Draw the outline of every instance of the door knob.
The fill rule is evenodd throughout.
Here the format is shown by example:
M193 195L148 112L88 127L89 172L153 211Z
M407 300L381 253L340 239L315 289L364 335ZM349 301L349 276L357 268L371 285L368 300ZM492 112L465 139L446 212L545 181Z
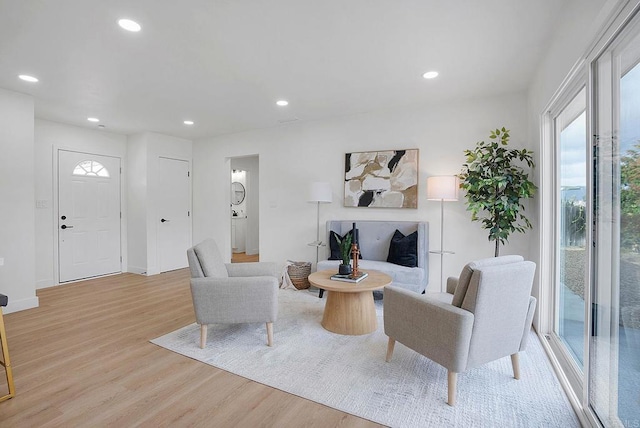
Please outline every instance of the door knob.
M69 228L73 228L73 226L68 226L63 224L61 227L61 229L64 229L62 230Z
M170 221L163 218L161 220L162 223L167 222L168 222Z

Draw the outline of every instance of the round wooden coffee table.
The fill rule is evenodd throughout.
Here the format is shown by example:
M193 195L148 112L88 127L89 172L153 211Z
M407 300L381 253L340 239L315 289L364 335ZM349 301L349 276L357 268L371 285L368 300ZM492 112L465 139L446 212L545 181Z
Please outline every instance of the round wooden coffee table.
M391 277L381 272L366 269L368 276L363 280L357 283L330 280L331 275L336 274L336 270L325 270L310 274L309 279L310 284L327 291L327 300L325 306L322 325L325 329L335 333L346 335L361 335L371 333L377 329L377 319L372 291L383 288L391 283Z

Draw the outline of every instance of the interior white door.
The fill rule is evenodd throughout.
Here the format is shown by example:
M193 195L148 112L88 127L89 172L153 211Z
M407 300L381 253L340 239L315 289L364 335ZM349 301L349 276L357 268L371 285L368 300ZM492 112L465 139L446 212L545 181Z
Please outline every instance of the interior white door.
M120 218L120 158L59 150L58 155L58 174L59 194L58 217L59 273L59 281L63 282L119 272L121 271Z
M162 272L188 267L186 252L191 245L190 228L190 188L189 165L187 161L165 158L159 158L159 181L160 189L159 196L158 223L159 227L158 242L159 265Z

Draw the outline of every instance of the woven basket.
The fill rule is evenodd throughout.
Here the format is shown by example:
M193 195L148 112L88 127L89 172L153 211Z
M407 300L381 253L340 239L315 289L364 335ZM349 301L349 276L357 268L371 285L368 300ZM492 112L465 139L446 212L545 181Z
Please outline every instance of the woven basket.
M310 288L310 284L308 278L311 272L311 262L291 262L287 269L290 279L297 290Z

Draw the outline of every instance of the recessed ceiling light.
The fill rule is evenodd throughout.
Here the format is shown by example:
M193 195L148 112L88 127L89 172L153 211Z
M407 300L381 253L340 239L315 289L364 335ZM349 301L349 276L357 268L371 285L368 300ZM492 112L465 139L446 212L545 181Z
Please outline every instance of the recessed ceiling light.
M194 122L190 120L185 120L183 123L186 125L194 125Z
M279 100L275 103L279 106L287 106L289 104L288 101L284 100Z
M99 122L99 119L94 117L90 117L86 119L89 121L92 122Z
M20 75L18 76L21 80L33 83L38 82L39 80L38 78L28 75Z
M128 19L120 19L118 22L119 26L124 29L128 31L135 32L139 32L141 29L141 25L136 22L132 20Z
M439 73L436 71L431 71L424 73L423 76L426 79L432 79L438 76Z

